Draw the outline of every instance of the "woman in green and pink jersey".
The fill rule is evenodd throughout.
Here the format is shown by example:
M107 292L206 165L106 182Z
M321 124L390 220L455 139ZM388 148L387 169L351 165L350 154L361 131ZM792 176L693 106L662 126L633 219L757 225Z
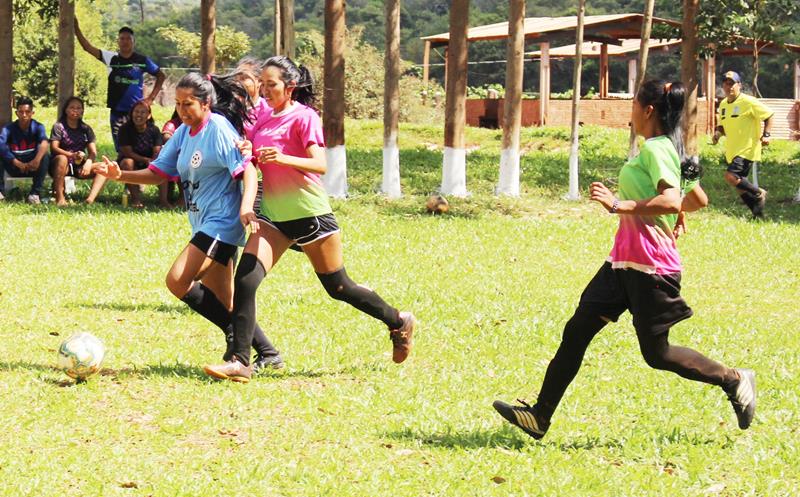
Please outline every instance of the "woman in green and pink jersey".
M686 157L681 124L686 93L682 83L651 80L643 84L633 101L631 122L635 132L645 139L639 154L623 166L619 175L619 191L616 196L603 183L595 182L590 187L591 199L601 204L608 212L619 216L620 220L613 247L607 260L583 292L577 309L565 327L561 343L547 370L535 405L514 406L495 400L494 407L505 419L536 439L543 438L550 425L550 420L567 388L577 374L588 346L600 330L627 310L631 312L641 352L648 365L656 369L671 371L685 378L722 387L733 405L740 429L749 427L755 411L755 376L752 370L729 368L691 349L669 344L670 327L692 315L692 311L680 295L681 261L676 245L676 238L684 228L682 213L705 207L707 199L698 183L700 169L696 159Z
M352 281L344 269L340 231L321 180L326 170L325 145L320 117L312 107L314 100L311 74L303 67L297 67L288 57L276 56L265 61L260 72L263 95L272 111L261 114L248 136L254 150L253 157L262 171L263 197L259 214L252 212L256 191L255 185L246 185L240 214L242 223L250 227L251 233L235 276L234 305L234 342L224 364L206 366L205 370L210 376L237 381L249 378L249 348L255 324L256 307L255 298L257 287L291 244L299 245L310 261L321 283L331 297L346 302L386 324L393 344L393 360L397 363L403 362L410 353L415 320L411 313L399 311L385 302L373 291Z

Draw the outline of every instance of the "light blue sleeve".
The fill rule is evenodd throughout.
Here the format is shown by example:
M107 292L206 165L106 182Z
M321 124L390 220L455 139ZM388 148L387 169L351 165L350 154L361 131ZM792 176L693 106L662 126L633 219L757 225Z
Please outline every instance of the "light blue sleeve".
M171 139L163 146L158 156L148 167L157 174L170 180L176 180L180 179L177 164L181 144L184 140L188 128L182 124L175 132Z
M244 159L235 143L242 140L242 139L230 123L224 118L215 121L217 125L218 132L214 135L216 140L215 145L220 158L230 172L231 176L238 179L244 172L245 163Z

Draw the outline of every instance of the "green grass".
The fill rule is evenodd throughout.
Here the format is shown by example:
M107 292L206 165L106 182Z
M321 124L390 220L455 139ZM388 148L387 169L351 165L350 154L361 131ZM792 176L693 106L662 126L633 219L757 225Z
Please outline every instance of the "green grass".
M800 207L789 202L800 183L798 144L776 143L767 154L760 181L770 192L765 222L751 222L721 179L718 148L703 149L711 208L690 218L690 233L679 241L685 264L684 293L696 316L673 329L672 342L694 347L727 364L753 367L758 372L759 408L753 427L738 431L732 410L720 390L649 369L641 358L628 317L599 334L543 441L536 442L509 426L490 408L493 399L533 398L580 293L609 251L616 221L593 203L566 201L567 129L524 130L523 195L518 199L494 198L500 137L499 131L469 129L468 184L472 197L452 200L449 216L425 215L423 199L437 188L441 175L441 128L408 124L401 129L403 198L393 203L374 192L380 183L382 131L378 122L348 122L350 199L333 203L343 231L348 273L398 307L413 310L421 322L412 356L401 367L390 363L390 343L381 324L327 297L302 254L288 253L263 284L258 295L259 321L287 359L287 369L242 385L210 381L200 366L220 359L222 335L167 292L163 275L190 236L185 214L151 208L136 212L119 207L119 190L109 189L95 206L29 206L16 201L0 203L0 406L0 495L196 496L205 495L364 496L368 495L793 496L800 494L800 396L799 279ZM80 330L100 336L109 349L102 374L78 386L53 367L59 341ZM581 186L595 179L613 179L625 154L626 133L589 127L583 133ZM106 150L110 144L99 113L93 124Z

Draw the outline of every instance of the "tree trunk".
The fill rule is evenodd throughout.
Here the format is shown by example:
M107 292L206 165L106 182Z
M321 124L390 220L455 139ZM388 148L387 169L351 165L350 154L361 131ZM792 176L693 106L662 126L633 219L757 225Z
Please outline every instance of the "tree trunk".
M400 0L385 0L385 64L384 87L384 121L383 170L382 192L391 198L401 197L398 138L400 94L399 96L400 66Z
M215 62L215 40L216 18L216 0L201 0L201 48L200 53L201 71L206 74L212 74L216 71Z
M294 18L294 0L280 0L280 8L281 18L280 23L281 43L282 53L292 59L295 57L295 41Z
M282 0L274 0L274 40L273 51L275 55L280 55L283 53L282 38L282 27L281 6Z
M573 95L571 113L571 143L569 161L569 191L567 197L568 200L579 200L579 109L581 80L582 60L582 50L584 26L585 4L585 0L579 0L577 16L576 42L576 49L574 65L573 90Z
M13 104L12 99L13 65L13 5L12 0L0 0L0 67L5 68L0 73L0 127L11 121Z
M75 94L75 74L74 29L75 7L74 0L59 0L59 10L58 51L59 55L58 68L58 89L57 93L58 103L58 108L61 108L63 104L67 99Z
M465 120L466 116L465 107L467 83L468 57L468 44L467 39L469 7L469 0L452 0L449 16L450 34L449 38L446 73L445 140L441 193L466 197L466 154L464 136Z
M760 91L758 86L759 66L759 57L758 40L754 38L753 43L753 78L752 83L754 96L762 99L762 95Z
M681 61L681 79L686 89L686 95L684 119L684 132L686 152L687 156L694 156L698 155L697 137L698 133L697 124L697 97L698 81L697 74L698 70L697 37L697 26L695 22L696 14L699 7L699 0L684 0L682 31L683 35Z
M347 196L347 187L344 120L345 114L345 70L344 49L346 29L345 24L345 0L325 0L325 42L324 65L324 95L323 124L326 143L327 173L322 177L328 194L334 197L343 198Z
M500 167L499 182L496 193L513 196L519 196L519 152L523 79L523 66L525 42L524 35L525 0L509 0L509 29L507 42L505 96L504 100L503 133ZM540 99L545 99L544 95L540 95Z
M652 21L654 6L654 0L646 0L643 23L641 28L639 56L637 66L634 86L632 92L634 96L644 81L649 54L649 40L651 36ZM628 157L629 159L638 154L638 144L635 131L631 125L629 140L629 150Z

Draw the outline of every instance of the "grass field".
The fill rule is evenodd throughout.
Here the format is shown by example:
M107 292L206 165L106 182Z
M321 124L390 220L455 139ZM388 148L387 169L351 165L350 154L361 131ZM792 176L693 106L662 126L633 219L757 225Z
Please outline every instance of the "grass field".
M757 370L760 406L751 429L742 433L721 390L649 369L641 358L628 316L606 328L589 350L580 374L569 390L546 438L538 443L506 423L490 408L493 400L533 399L581 291L610 250L616 220L595 203L566 201L568 129L524 130L523 195L518 199L494 198L501 132L468 129L468 199L453 199L449 216L425 215L424 200L441 181L441 127L406 125L401 130L403 199L391 202L374 192L380 183L382 131L379 122L348 122L348 159L351 199L333 202L343 232L348 273L398 307L414 311L420 322L412 356L400 367L391 362L391 345L383 325L327 297L302 254L288 253L262 285L258 301L259 321L284 355L288 368L243 385L210 381L200 366L218 360L224 345L220 333L168 293L162 282L167 269L190 236L184 211L122 209L116 184L92 206L79 205L89 185L80 185L75 204L65 209L7 201L0 204L0 445L0 495L196 496L200 495L451 496L795 496L800 494L800 338L798 334L800 207L790 201L800 185L800 145L780 141L768 151L759 180L770 193L765 221L751 222L721 178L720 148L703 146L711 208L690 218L690 232L679 243L685 265L683 293L696 315L672 330L673 342L694 347L728 364ZM109 349L102 374L78 386L53 367L59 341L80 330L100 336ZM625 154L626 132L590 128L583 131L581 187L596 179L613 180ZM111 149L103 112L88 115L106 152ZM43 109L44 123L52 124L52 110ZM149 189L149 205L156 205L155 190Z

